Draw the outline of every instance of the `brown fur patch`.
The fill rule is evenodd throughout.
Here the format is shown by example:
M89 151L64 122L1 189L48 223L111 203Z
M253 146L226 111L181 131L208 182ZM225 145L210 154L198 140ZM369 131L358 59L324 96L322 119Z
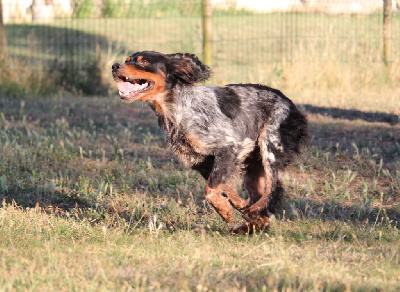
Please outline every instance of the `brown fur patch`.
M209 146L205 143L198 137L194 134L192 133L190 133L185 136L187 141L193 146L198 153L200 153L204 154L208 153Z
M222 218L223 218L225 222L229 223L229 222L233 221L233 211L232 207L229 202L228 199L222 196L221 187L222 186L218 185L214 188L210 188L209 185L209 180L207 181L206 190L206 199L213 207Z
M266 181L264 169L260 167L257 172L253 173L254 172L249 172L244 174L244 182L245 188L249 195L250 199L249 203L252 205L258 201L263 195L265 193Z
M249 156L245 162L246 165L248 165L244 173L243 178L244 182L244 186L250 198L249 203L251 205L255 204L266 192L266 186L267 182L266 177L266 172L263 165L258 153L254 152Z
M131 57L128 57L126 60L126 62L130 62L131 61Z
M189 59L186 59L182 60L186 62L185 63L183 66L179 66L177 65L176 67L177 69L186 73L190 72L191 71L192 71L190 67L188 66L187 65L188 61L189 63Z
M259 216L260 212L266 208L272 189L272 178L271 174L268 173L264 179L259 181L265 182L263 181L266 181L265 186L265 190L261 197L257 202L250 206L248 212L246 212L245 216L247 216L250 218L256 218Z
M248 202L239 196L233 187L229 186L231 185L224 184L222 187L223 192L226 194L229 199L230 202L234 208L239 210L247 206L248 204Z
M158 94L156 99L154 100L147 100L148 103L154 107L154 109L159 116L163 116L167 118L169 118L169 110L166 103L165 104L164 99L166 95L166 93L164 94Z

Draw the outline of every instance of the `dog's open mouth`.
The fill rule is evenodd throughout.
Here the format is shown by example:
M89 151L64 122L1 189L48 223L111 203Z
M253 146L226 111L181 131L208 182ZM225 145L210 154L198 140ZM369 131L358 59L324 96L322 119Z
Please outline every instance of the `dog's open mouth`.
M117 82L119 93L122 99L128 101L132 100L139 94L152 89L154 85L154 82L150 80L144 79L132 79L128 77L122 77L124 78L119 78L122 82Z

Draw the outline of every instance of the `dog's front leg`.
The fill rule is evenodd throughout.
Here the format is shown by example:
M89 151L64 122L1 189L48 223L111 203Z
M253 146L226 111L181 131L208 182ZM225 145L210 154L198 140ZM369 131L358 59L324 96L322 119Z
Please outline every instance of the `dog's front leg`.
M233 210L231 205L226 197L222 196L222 192L221 185L217 185L213 187L210 187L210 178L207 182L206 189L206 199L213 207L217 212L224 220L227 224L233 220Z
M229 196L231 192L227 192L228 189L230 191L234 189L228 187L226 183L230 178L236 170L235 157L236 157L232 151L227 150L215 156L214 164L213 169L207 181L206 190L206 199L213 207L224 220L228 223L233 220L233 210L231 205ZM235 197L235 202L237 201L239 196L237 194ZM228 197L223 196L224 192ZM242 206L242 204L236 203Z
M238 195L236 191L233 187L228 184L224 184L223 186L222 184L223 193L228 197L229 201L233 207L241 212L247 207L248 207L249 203L249 201L244 199Z

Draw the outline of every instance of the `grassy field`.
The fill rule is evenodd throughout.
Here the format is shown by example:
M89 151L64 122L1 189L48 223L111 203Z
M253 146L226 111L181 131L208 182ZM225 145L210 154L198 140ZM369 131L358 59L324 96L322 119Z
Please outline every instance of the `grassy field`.
M307 113L310 121L311 146L284 176L284 183L287 191L284 207L273 221L270 233L239 237L227 235L227 227L218 216L204 201L204 181L198 174L182 167L172 155L158 128L154 115L146 106L139 103L127 105L120 102L117 96L92 98L61 96L51 98L0 98L0 291L65 291L88 290L96 291L115 290L127 291L168 290L245 290L270 291L275 290L380 291L398 291L400 287L400 157L399 90L388 89L377 92L346 93L317 91L289 92L289 96Z
M382 16L378 14L363 16L334 16L315 14L277 14L259 15L244 13L234 16L217 12L214 18L214 40L213 83L218 84L241 82L263 83L283 90L309 116L311 145L283 177L286 190L284 208L274 217L270 233L239 237L227 235L227 226L204 200L205 181L198 174L185 168L174 158L157 125L156 118L145 104L121 104L111 79L110 66L135 51L147 49L170 53L180 51L193 52L201 56L201 18L195 15L177 17L170 15L124 19L85 19L59 20L45 24L7 24L9 58L1 63L0 78L0 291L111 291L185 290L208 291L400 291L400 90L399 86L400 14L393 14L393 57L391 76L382 62ZM103 93L108 91L113 94L107 97L82 97L82 93ZM52 97L39 97L50 92Z

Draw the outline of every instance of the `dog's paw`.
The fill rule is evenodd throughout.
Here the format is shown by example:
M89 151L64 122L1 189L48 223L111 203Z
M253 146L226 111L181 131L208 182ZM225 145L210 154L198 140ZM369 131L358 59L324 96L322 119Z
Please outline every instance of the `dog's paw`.
M268 216L261 216L257 218L258 219L248 221L243 224L236 227L232 228L229 230L229 234L234 235L240 235L253 234L261 231L264 232L268 232L268 231L270 227L270 221Z
M246 220L248 222L254 221L262 217L260 210L256 209L257 210L253 210L250 208L245 208L245 209L241 211L242 215L242 218Z

